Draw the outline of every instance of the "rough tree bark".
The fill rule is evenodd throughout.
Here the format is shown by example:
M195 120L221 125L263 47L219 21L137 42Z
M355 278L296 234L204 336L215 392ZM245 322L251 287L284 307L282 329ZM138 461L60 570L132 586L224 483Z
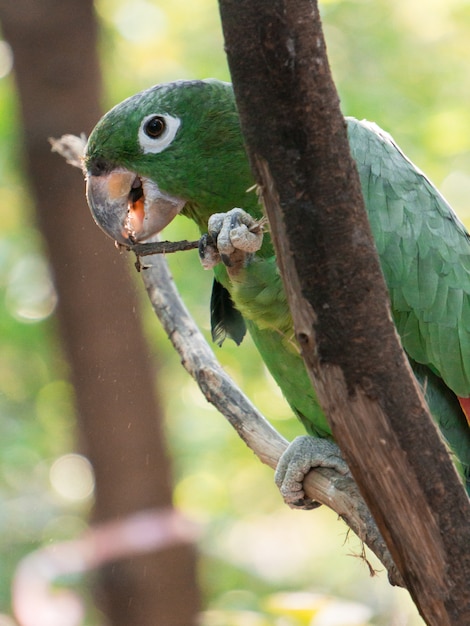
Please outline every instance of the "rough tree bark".
M256 179L260 184L295 323L296 334L313 381L337 439L410 592L427 624L464 626L470 623L470 505L450 460L430 418L400 346L391 321L386 292L363 206L358 177L349 152L345 126L329 69L316 1L306 0L219 0L227 52L243 129Z
M47 138L71 131L88 133L100 116L98 61L96 55L96 29L92 0L17 0L0 3L0 19L4 35L14 50L16 79L21 102L23 132L28 169L37 207L39 224L48 248L59 296L58 315L76 392L79 428L85 450L93 465L96 477L96 503L93 520L100 521L123 517L136 511L171 506L171 476L161 428L161 409L155 401L154 376L137 314L137 301L124 258L120 257L91 220L85 203L83 182L76 172L50 151ZM114 564L101 573L103 607L110 623L116 626L140 625L187 626L195 622L200 603L195 576L195 556L191 547L184 545L164 552L149 554Z

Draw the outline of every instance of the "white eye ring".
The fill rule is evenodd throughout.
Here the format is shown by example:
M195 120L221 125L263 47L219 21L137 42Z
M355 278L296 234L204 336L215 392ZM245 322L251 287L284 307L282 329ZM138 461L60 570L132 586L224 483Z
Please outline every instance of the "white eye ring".
M144 153L159 153L166 149L172 142L176 135L181 123L181 119L168 115L152 114L145 117L142 121L139 129L138 136L139 143ZM154 119L161 122L162 127L160 134L154 136L148 135L148 126L150 121Z

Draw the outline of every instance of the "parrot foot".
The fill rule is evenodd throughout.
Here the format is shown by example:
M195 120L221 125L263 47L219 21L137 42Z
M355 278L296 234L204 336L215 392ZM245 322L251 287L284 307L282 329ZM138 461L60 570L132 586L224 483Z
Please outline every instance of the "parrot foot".
M227 266L230 275L235 275L245 266L247 261L262 246L264 220L256 220L243 210L239 208L235 208L225 213L214 214L209 218L208 227L209 235L201 238L199 250L202 265L206 269L211 269L221 261Z
M333 469L342 475L350 474L348 466L342 457L338 446L332 441L309 436L300 436L292 441L280 459L275 472L275 481L286 503L292 508L299 508L309 510L317 507L321 504L307 497L303 489L303 480L310 470L320 467Z

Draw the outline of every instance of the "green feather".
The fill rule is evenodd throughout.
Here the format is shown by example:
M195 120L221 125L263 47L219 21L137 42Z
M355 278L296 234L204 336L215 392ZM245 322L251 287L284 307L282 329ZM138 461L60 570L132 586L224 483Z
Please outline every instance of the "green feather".
M390 288L392 310L405 349L410 357L440 373L447 385L458 395L466 397L470 395L470 380L465 363L470 357L468 353L464 359L454 354L460 344L460 334L470 323L470 240L468 234L447 203L427 179L401 152L387 134L373 125L349 119L348 124L352 155L356 158L367 209L374 237L378 243L379 256L386 281ZM373 173L381 172L371 184Z

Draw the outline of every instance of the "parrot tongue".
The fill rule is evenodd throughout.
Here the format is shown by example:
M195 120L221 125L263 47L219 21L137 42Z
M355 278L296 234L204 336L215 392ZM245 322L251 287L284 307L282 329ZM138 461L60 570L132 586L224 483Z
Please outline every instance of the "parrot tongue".
M98 175L88 174L87 179L87 197L90 208L97 224L111 237L119 243L126 245L132 243L148 241L169 224L185 205L185 200L166 194L160 190L157 184L145 177L140 177L126 169L120 168L107 173Z

